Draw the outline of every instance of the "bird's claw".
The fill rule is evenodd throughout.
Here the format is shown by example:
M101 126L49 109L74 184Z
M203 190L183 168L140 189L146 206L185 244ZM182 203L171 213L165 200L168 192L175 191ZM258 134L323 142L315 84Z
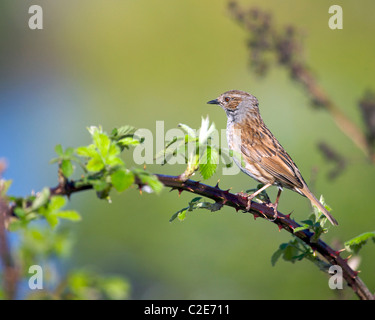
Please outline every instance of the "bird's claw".
M277 205L274 203L267 203L266 205L270 208L272 208L274 212L274 215L272 220L269 221L275 221L278 217Z
M248 194L243 192L240 192L235 195L237 195L247 199L246 211L249 211L251 207L251 201L253 198L252 196Z

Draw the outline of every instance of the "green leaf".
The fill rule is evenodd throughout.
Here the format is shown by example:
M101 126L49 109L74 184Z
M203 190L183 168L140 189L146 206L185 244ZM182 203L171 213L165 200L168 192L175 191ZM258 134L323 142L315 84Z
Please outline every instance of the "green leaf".
M120 139L118 142L122 145L137 145L141 143L137 140L131 137L127 137Z
M305 230L311 228L306 224L300 227L298 227L293 230L293 233L297 233L297 232Z
M120 169L111 174L111 180L112 184L117 191L121 192L125 190L131 186L134 182L134 175L131 171L127 170L124 170Z
M46 187L42 191L37 194L37 196L33 202L31 208L32 210L36 210L41 207L45 205L48 202L50 194L50 189Z
M57 225L59 221L57 215L54 213L49 213L45 214L45 216L46 220L51 227L51 228L55 228Z
M199 161L199 169L202 176L205 180L208 179L216 172L218 164L219 155L217 149L210 146L207 146L207 147Z
M111 142L109 138L106 134L96 131L93 135L93 139L94 143L102 157L106 157L108 153Z
M189 203L190 205L194 204L198 202L203 198L201 197L196 197L192 199Z
M285 244L281 244L279 247L279 249L275 251L271 258L271 262L272 266L275 266L276 262L278 261L280 257L284 252L285 248Z
M87 170L92 172L96 172L100 171L104 168L104 164L102 158L97 154L92 158L90 159L86 166Z
M158 179L155 175L150 174L146 172L142 172L142 173L138 175L141 180L141 182L150 186L152 190L156 193L160 193L163 188L163 185Z
M195 130L190 127L187 125L181 123L177 126L183 129L190 137L195 138L197 137L196 134Z
M17 220L11 220L9 225L8 227L8 231L14 232L19 230L25 226L26 225L25 221Z
M61 168L63 175L67 178L71 176L73 174L74 170L73 166L70 160L63 160L61 163Z
M121 278L120 277L112 276L113 277L106 278L102 280L101 281L101 286L105 294L108 299L115 300L123 300L127 298L129 294L129 291L130 287L128 282Z
M369 239L372 239L375 244L375 231L373 232L366 232L361 234L354 238L350 240L345 242L344 244L347 251L352 252L355 254L357 254L360 250L364 244L366 244Z
M106 164L112 167L119 166L123 166L124 164L124 163L120 158L116 157L112 157L106 160Z
M119 148L115 144L111 144L108 151L108 157L114 157L118 156L121 152Z
M67 210L63 211L59 211L56 215L57 217L68 220L73 221L79 221L81 220L81 216L80 215L77 211L71 210Z
M79 147L76 150L77 155L88 157L95 157L97 155L97 151L96 150L95 145L91 144L92 145Z
M283 258L285 261L289 261L293 263L295 262L296 258L300 252L299 251L295 246L289 244L285 249L284 251Z
M74 148L71 147L67 147L69 148L66 148L64 155L67 157L71 157L69 156L73 155L74 151Z
M109 183L103 180L99 179L95 180L92 180L91 183L96 191L100 191L109 190L111 186L110 185Z
M123 161L118 157L121 152L119 147L118 147L114 144L112 144L109 149L108 154L104 161L106 165L113 166L120 165L124 165Z
M182 211L185 211L189 209L189 207L185 207L187 208L184 208L180 210L173 214L171 218L170 217L169 222L173 222L180 214ZM186 216L186 213L185 214Z
M48 210L52 212L56 212L57 211L65 205L66 201L66 199L62 196L53 196L51 199L49 204L48 205Z
M61 144L59 144L55 146L55 151L57 155L62 156L64 155L63 149Z
M136 130L136 128L128 125L124 126L121 126L123 127L113 129L111 133L111 138L115 138L114 139L123 137L127 135L133 135Z
M17 217L22 219L23 218L27 215L26 214L25 210L19 207L16 207L14 210L14 212Z
M187 210L186 209L181 211L180 211L177 216L180 221L182 221L186 218L186 214Z

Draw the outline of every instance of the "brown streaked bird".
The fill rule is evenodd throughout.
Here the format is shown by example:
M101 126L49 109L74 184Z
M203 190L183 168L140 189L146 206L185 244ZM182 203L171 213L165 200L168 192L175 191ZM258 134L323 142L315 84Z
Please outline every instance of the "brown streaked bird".
M250 94L243 91L235 90L231 90L220 95L217 99L209 101L208 104L216 104L222 107L227 115L227 130L226 130L229 149L233 150L233 157L235 162L243 172L264 185L264 186L252 194L248 196L248 201L247 210L249 210L251 205L251 200L262 191L273 185L277 186L279 190L276 199L275 203L270 205L274 210L276 219L279 199L283 188L290 189L308 198L328 219L334 225L338 224L334 218L317 199L309 189L298 168L291 158L267 127L262 119L259 111L257 98Z

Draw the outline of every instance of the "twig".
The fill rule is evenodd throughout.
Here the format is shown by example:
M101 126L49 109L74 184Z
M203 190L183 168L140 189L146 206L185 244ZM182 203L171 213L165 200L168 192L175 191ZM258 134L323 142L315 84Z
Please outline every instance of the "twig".
M307 230L304 230L294 233L294 229L302 226L297 223L288 216L278 212L278 218L274 220L274 213L273 209L263 204L252 202L250 212L257 217L265 218L278 225L279 230L284 229L300 239L313 249L323 256L331 265L337 265L341 267L343 271L343 276L348 284L361 300L375 300L374 296L358 276L356 271L352 270L349 266L346 260L340 257L340 252L337 252L320 239L316 242L312 242L313 233ZM174 188L180 191L186 191L201 195L239 210L246 210L247 202L247 198L222 190L217 187L213 187L190 180L183 182L176 176L157 175L159 179L165 186Z
M340 252L334 250L320 239L314 242L313 233L307 230L298 231L294 233L295 229L302 226L288 216L278 212L278 217L274 220L274 213L273 209L264 204L252 202L250 213L257 217L265 218L278 226L279 230L283 229L297 237L321 255L326 261L332 265L337 265L341 267L343 272L343 276L347 283L361 300L375 300L374 296L358 276L356 271L350 268L346 260L340 257ZM182 181L179 176L175 176L156 174L159 180L165 186L180 191L178 192L186 191L209 198L221 204L240 210L246 211L247 202L247 198L237 194L230 193L229 190L222 190L217 185L214 187L191 180ZM52 195L62 195L69 196L74 193L86 190L93 189L92 185L83 183L79 180L75 181L67 181L61 180L58 186L50 189ZM140 189L143 185L137 178L135 182Z

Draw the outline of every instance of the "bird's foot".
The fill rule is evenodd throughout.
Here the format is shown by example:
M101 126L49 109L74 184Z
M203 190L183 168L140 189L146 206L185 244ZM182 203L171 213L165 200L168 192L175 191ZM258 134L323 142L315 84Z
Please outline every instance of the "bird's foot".
M249 195L249 194L242 192L237 193L235 194L244 198L247 198L247 201L246 210L249 211L251 207L251 200L253 199L253 195Z
M272 220L269 221L274 221L278 218L277 203L267 203L266 205L270 208L272 208L274 212L274 215Z

